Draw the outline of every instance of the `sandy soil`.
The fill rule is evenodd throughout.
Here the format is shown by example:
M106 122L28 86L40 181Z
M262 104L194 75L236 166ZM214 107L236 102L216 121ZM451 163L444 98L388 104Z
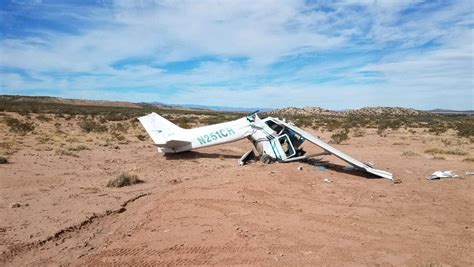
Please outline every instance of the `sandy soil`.
M56 119L50 122L37 122L35 133L21 137L10 133L4 124L0 124L0 136L3 149L10 149L9 164L0 165L0 265L7 265L153 265L291 265L474 266L474 226L474 176L464 176L465 171L474 171L474 164L462 161L469 156L443 155L444 160L437 160L423 150L436 147L448 149L455 147L474 155L474 144L458 139L451 132L441 136L432 136L418 129L416 133L400 130L381 137L368 129L365 136L351 139L337 148L358 159L374 163L376 167L393 172L403 183L395 184L385 179L372 179L358 172L342 170L343 163L332 157L323 158L334 164L322 168L305 163L237 166L237 159L252 146L247 140L169 157L160 156L148 140L139 141L135 135L144 131L139 127L129 129L125 141L112 140L109 133L83 134L73 120ZM121 173L133 169L146 183L120 188L107 188L107 182ZM425 180L426 176L437 170L455 170L463 179ZM331 133L314 132L327 141ZM65 134L54 132L59 127ZM318 151L308 147L309 152Z

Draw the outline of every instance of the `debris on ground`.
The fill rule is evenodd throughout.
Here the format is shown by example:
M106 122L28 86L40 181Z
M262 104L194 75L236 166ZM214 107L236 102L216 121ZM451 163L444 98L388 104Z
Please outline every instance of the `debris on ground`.
M239 166L241 166L245 165L250 161L255 159L255 152L252 150L250 150L244 154L238 161Z
M303 167L301 166L300 165L297 169L301 171L302 169L303 171Z
M29 206L29 204L22 203L18 202L13 202L15 203L12 203L8 206L11 208L18 208L23 206L27 207L25 206Z
M455 178L460 176L456 175L453 171L449 171L449 170L447 171L436 171L431 175L426 177L426 179L431 180L437 179L450 178Z
M351 171L355 168L351 165L348 165L342 168L344 169L342 170L347 171Z
M466 171L465 175L468 176L473 176L474 175L474 171Z
M313 168L318 171L325 171L326 169L326 167L322 165L317 165L319 166L314 166Z
M332 183L333 181L328 178L325 178L323 181L327 183Z

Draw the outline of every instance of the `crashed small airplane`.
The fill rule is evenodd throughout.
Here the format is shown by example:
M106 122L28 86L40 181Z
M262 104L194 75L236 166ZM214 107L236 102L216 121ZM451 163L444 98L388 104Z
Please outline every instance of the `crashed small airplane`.
M236 141L247 138L252 142L259 154L260 161L265 163L280 162L289 162L307 159L313 157L325 155L333 155L350 164L355 168L372 174L380 177L389 179L393 181L393 175L386 171L375 169L370 166L347 155L291 123L273 117L269 117L262 119L254 112L243 118L223 123L190 129L185 129L181 128L159 115L154 113L138 118L141 123L161 153L178 153L204 147L213 146ZM300 147L306 140L324 150L324 152L313 155L305 155L305 151ZM238 164L244 165L247 159L255 155L252 150L243 155Z

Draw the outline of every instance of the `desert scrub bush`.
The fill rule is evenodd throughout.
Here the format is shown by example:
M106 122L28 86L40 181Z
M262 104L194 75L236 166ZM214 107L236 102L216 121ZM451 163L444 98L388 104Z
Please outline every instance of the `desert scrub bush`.
M112 135L115 140L120 141L118 142L124 144L128 143L128 141L124 135L120 133L116 132L112 133Z
M52 138L50 136L46 135L41 135L37 137L36 136L36 141L41 144L45 144L51 142L52 140Z
M116 124L112 124L109 128L111 133L115 133L119 132L120 133L127 133L129 128L130 127L128 123L114 123Z
M411 151L404 151L401 155L404 157L408 157L419 156L419 154L415 152Z
M12 142L1 142L0 145L0 152L5 155L11 155L17 152L18 151L18 147Z
M446 160L446 158L442 156L435 156L434 155L433 160Z
M464 157L463 162L470 162L474 163L474 157L467 157L469 158L465 158Z
M339 144L343 142L344 141L349 140L349 134L348 136L349 131L348 129L344 129L339 131L338 132L331 135L331 141L337 144Z
M336 119L330 119L326 121L325 122L325 128L330 132L331 132L341 127L342 126L342 122Z
M78 155L72 151L70 151L62 149L59 149L55 151L55 154L59 156L64 156L79 157L79 155Z
M107 131L107 126L95 121L91 119L84 119L80 122L79 123L79 127L84 131L88 133L93 132L98 132L98 133Z
M41 114L37 116L36 119L40 121L47 122L51 121L51 119L45 115L43 114Z
M474 137L474 122L470 122L466 121L467 122L459 123L456 125L457 135L460 137L465 137L469 138Z
M5 157L4 156L0 156L0 164L4 164L8 163L8 159Z
M355 128L353 131L353 137L362 137L366 135L364 134L366 134L364 130L358 127L359 128Z
M67 148L68 151L72 151L76 152L85 150L89 150L91 149L84 145L78 145L76 146L71 146Z
M385 132L387 128L385 127L378 127L377 130L377 134L382 137L386 137L387 136L386 132Z
M145 141L147 138L147 136L143 134L140 134L136 135L137 139L141 141Z
M191 126L190 123L194 122L189 118L185 116L180 116L178 117L173 119L172 122L173 122L179 126L179 127L188 129L192 127Z
M430 124L428 128L428 130L430 133L434 133L435 135L439 135L446 132L449 128L448 128L447 124L440 122L435 122L437 123Z
M25 135L30 132L34 130L35 128L34 124L29 122L23 122L15 118L7 117L9 118L5 118L5 122L10 129L10 131L11 131L20 135Z
M132 172L126 172L121 174L116 178L112 179L107 183L107 187L118 187L129 186L135 184L143 183L144 181L140 179L139 179L138 175Z
M468 155L469 153L464 151L457 148L456 149L446 150L438 148L432 148L424 151L425 153L430 154L442 154L459 155Z

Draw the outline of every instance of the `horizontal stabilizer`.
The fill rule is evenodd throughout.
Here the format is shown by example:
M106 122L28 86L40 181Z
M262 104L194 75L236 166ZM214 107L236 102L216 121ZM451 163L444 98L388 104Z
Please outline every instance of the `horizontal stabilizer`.
M156 146L161 147L166 147L173 148L180 147L186 145L190 145L191 143L191 142L183 140L169 140L164 143L158 144L160 143L155 144Z

